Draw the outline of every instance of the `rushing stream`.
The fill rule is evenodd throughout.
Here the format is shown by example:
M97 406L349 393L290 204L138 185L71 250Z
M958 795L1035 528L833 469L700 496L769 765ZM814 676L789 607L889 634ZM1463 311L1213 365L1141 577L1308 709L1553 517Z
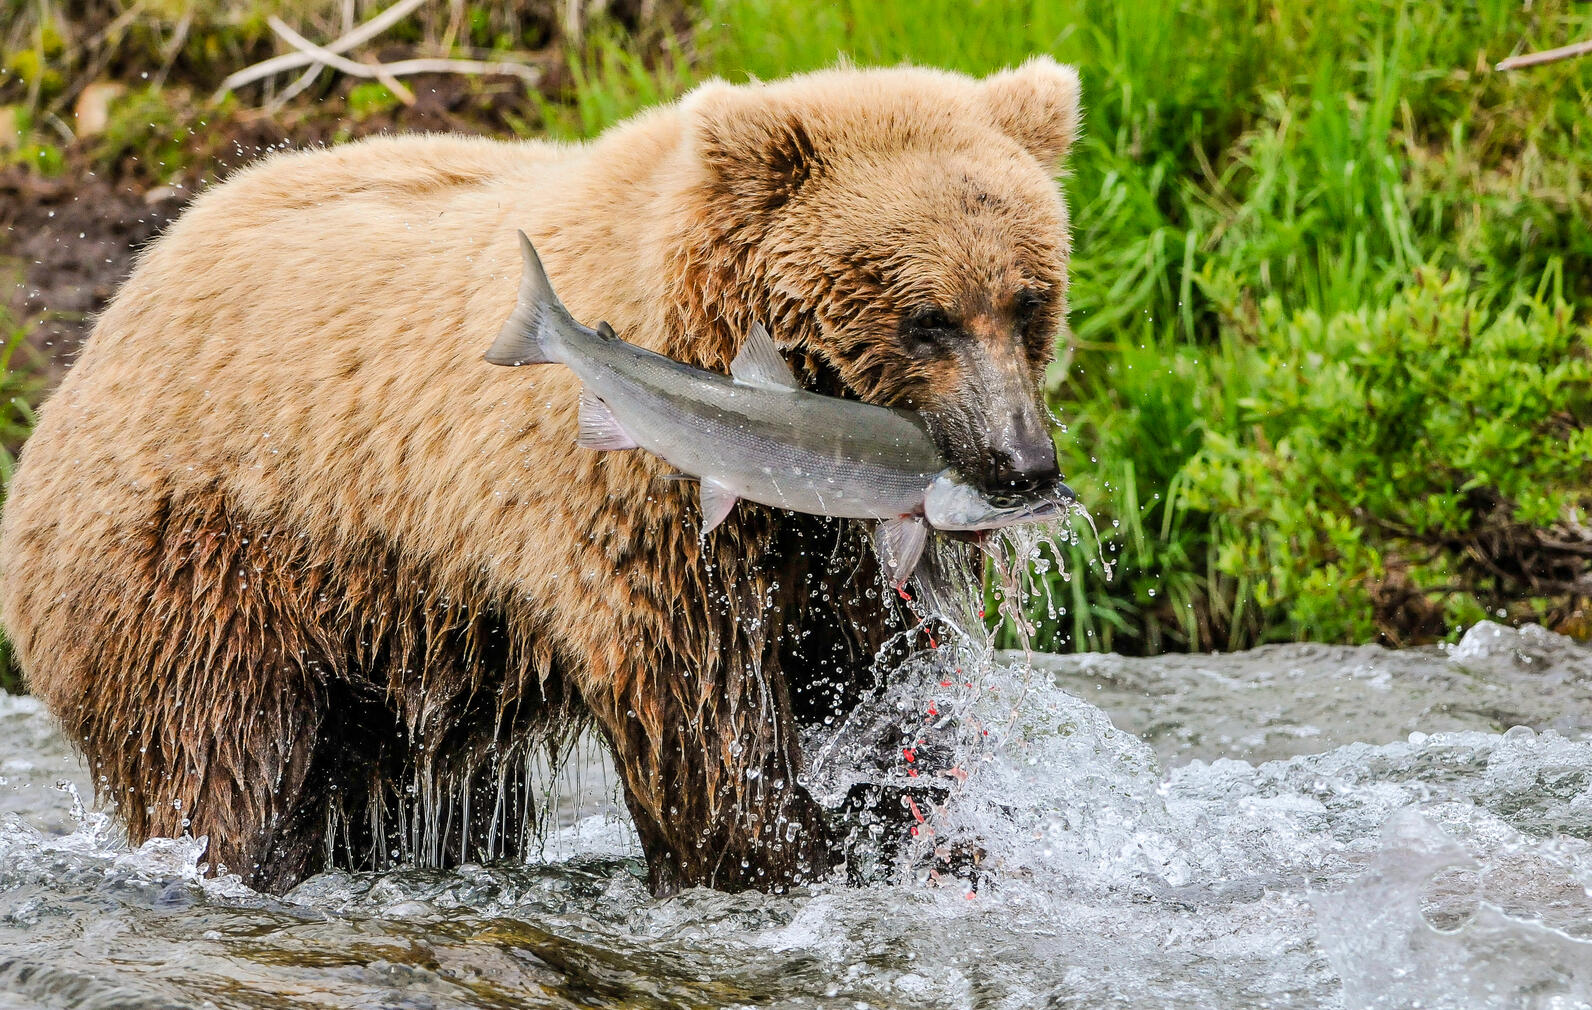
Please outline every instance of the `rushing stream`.
M281 899L201 876L193 840L157 840L130 852L106 817L83 809L91 784L37 701L0 694L0 1009L22 1007L1223 1007L1592 1007L1592 651L1544 631L1480 624L1452 648L1403 651L1298 645L1235 654L1151 659L993 655L951 645L919 658L887 695L809 746L811 788L831 802L860 779L907 782L919 768L947 789L943 805L926 804L901 866L870 887L824 885L783 896L690 893L657 902L643 888L633 838L615 810L600 757L584 747L541 861L524 866L317 876ZM933 850L978 854L975 880L934 872ZM878 748L904 731L914 742L881 765Z

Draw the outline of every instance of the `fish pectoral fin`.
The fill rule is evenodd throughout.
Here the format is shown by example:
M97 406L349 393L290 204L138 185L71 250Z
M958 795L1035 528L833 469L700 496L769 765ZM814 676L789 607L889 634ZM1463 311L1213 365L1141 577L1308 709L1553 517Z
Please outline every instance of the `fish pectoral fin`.
M781 356L768 333L761 323L754 323L746 340L730 366L731 375L734 380L745 385L769 389L798 390L800 386L788 365Z
M702 533L706 534L718 526L728 515L739 500L739 496L728 488L710 479L705 478L700 481L700 506L703 517Z
M892 586L901 586L914 571L923 552L928 532L927 524L918 517L905 517L883 522L875 529L875 547L886 576Z
M579 401L578 419L579 433L576 443L582 447L602 451L627 450L637 448L637 444L622 428L617 418L603 401L587 389L582 389Z

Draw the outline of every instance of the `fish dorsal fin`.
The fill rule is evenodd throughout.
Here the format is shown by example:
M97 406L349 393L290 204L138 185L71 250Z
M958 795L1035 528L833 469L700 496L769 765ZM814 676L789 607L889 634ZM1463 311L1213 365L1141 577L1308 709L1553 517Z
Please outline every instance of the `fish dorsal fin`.
M637 448L637 444L622 428L619 421L605 403L593 393L583 388L580 395L578 413L579 434L576 443L582 447L602 451L626 450Z
M739 383L760 388L794 390L800 389L798 382L761 323L753 323L748 336L730 366L731 376Z
M703 516L702 531L704 535L714 529L727 517L738 501L738 496L730 489L710 479L702 479L700 483L700 506Z
M904 584L916 567L925 547L928 529L927 524L917 517L905 517L880 523L875 532L875 545L881 565L891 585L899 587Z

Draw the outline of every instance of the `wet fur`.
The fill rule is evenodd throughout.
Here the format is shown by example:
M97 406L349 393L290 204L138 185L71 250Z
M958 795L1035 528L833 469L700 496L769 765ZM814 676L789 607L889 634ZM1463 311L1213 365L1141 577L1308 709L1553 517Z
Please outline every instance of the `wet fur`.
M0 610L31 686L59 717L136 841L186 830L210 837L210 859L278 891L325 864L377 865L390 858L443 862L516 854L528 840L530 752L553 753L588 722L610 743L658 892L686 885L771 888L826 870L834 857L824 817L799 784L795 724L856 701L890 625L860 529L744 505L703 543L692 489L655 480L662 467L643 453L594 453L574 446L576 385L565 369L491 367L480 357L516 297L518 227L531 234L570 310L686 362L723 369L752 321L763 320L818 386L970 418L983 391L956 360L919 361L898 342L901 312L927 297L957 308L1031 401L1065 304L1066 214L1050 176L1077 129L1076 76L1044 60L981 82L929 70L835 70L765 86L710 85L579 147L411 135L271 158L201 196L148 252L102 318L25 449L0 531ZM1021 283L1050 291L1039 336L1012 335L1004 300Z

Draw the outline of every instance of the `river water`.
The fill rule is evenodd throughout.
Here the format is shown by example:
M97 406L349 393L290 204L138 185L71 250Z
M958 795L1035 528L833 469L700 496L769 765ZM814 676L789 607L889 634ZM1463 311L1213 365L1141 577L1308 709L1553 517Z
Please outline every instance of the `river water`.
M600 755L584 747L565 785L556 831L531 865L319 875L281 899L201 875L193 840L157 840L130 851L105 816L81 808L91 784L35 700L0 695L0 1009L28 1007L837 1007L1456 1007L1592 1008L1592 651L1543 630L1481 624L1452 647L1403 651L1298 645L1194 657L1028 656L947 643L916 658L891 690L844 724L808 741L810 788L831 802L860 780L909 784L915 771L945 786L944 803L926 803L899 860L875 867L872 886L825 884L780 897L692 892L658 902L645 892L633 837L616 809ZM977 872L956 877L934 851L976 855Z

